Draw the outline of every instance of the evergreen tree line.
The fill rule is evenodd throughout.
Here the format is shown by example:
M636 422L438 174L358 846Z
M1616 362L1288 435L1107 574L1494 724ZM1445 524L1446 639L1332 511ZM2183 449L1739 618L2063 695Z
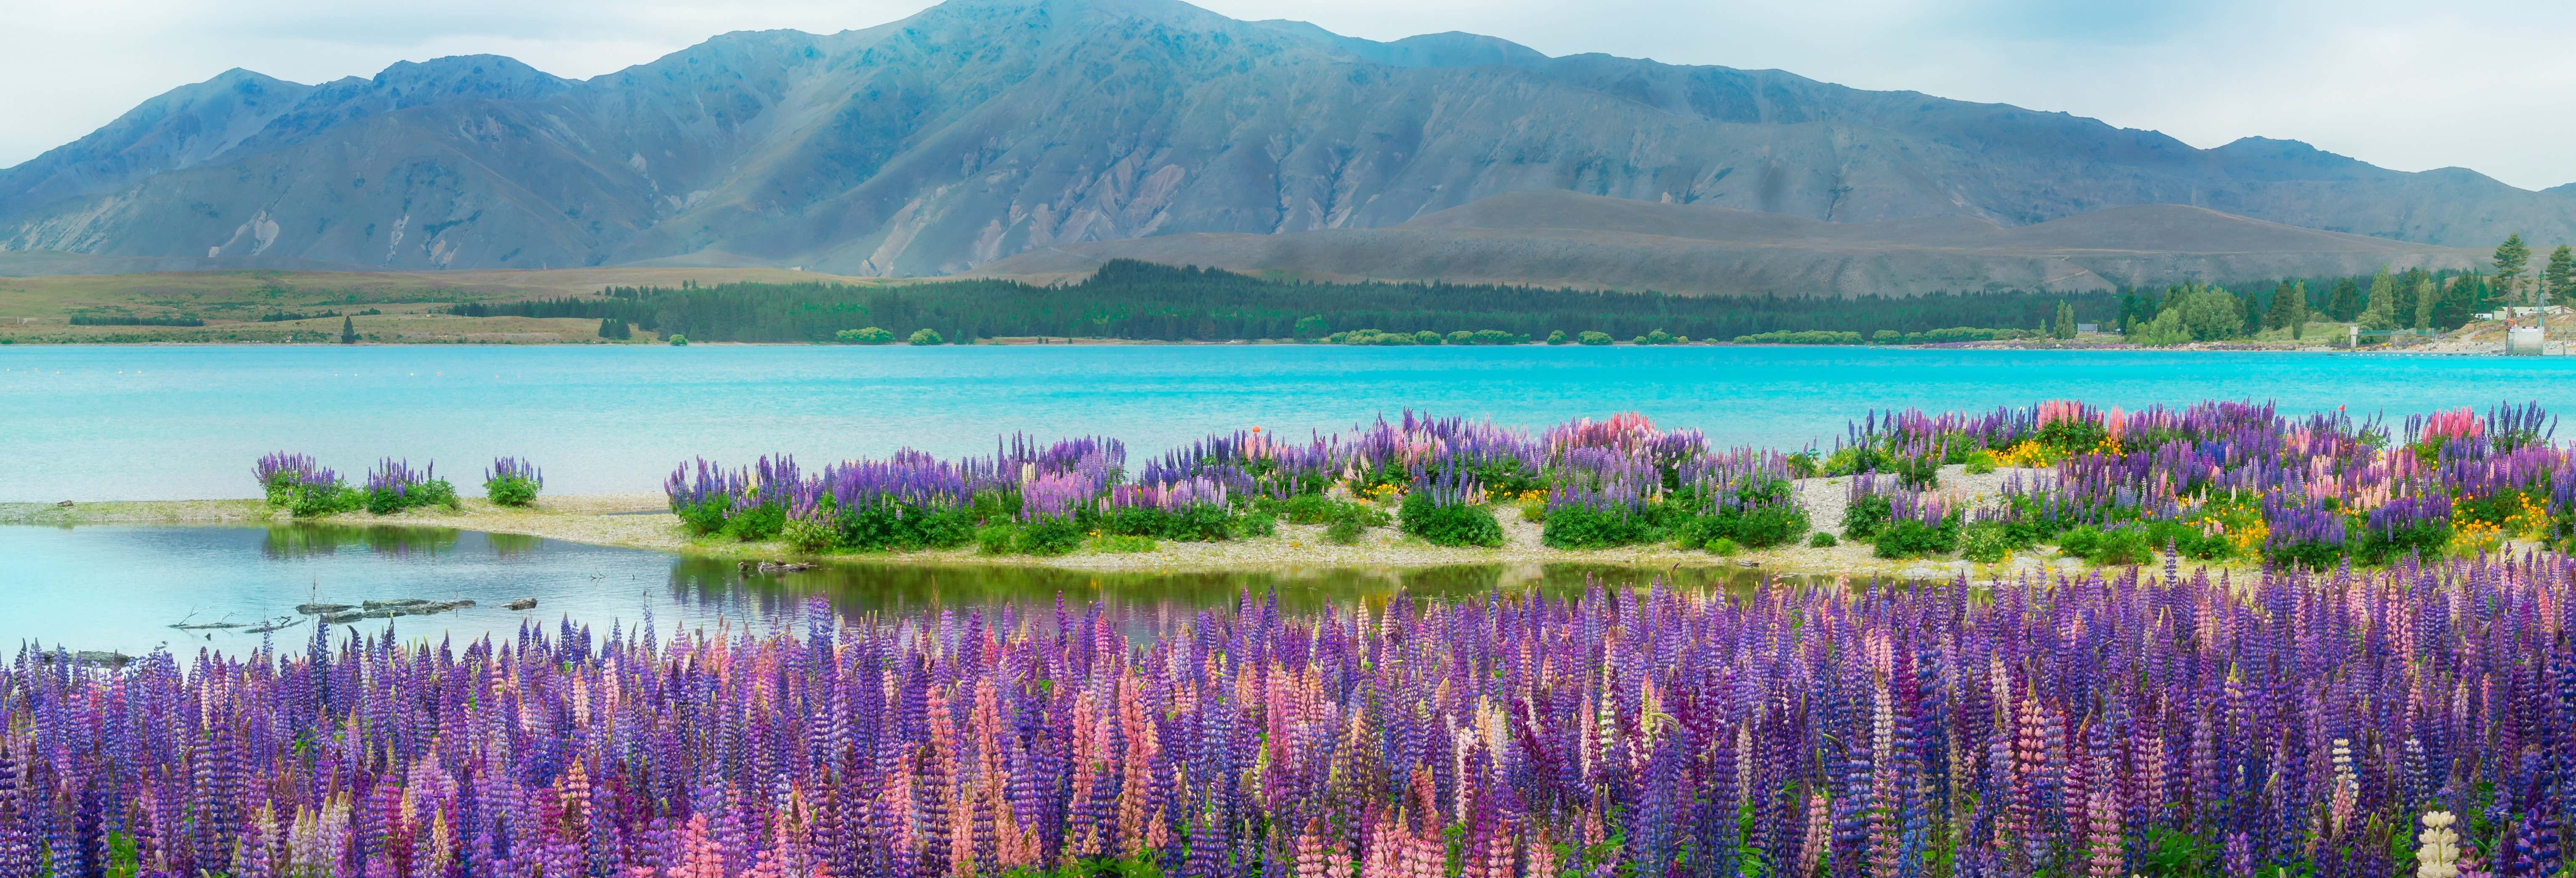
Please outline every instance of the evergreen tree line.
M1652 334L1722 339L1784 330L1914 334L1964 326L2070 334L2075 313L2110 315L2118 304L2116 293L1940 293L1908 297L1806 298L1673 295L1653 292L1607 292L1482 284L1368 282L1336 283L1272 280L1217 270L1116 260L1082 283L1054 287L991 279L876 286L823 283L755 283L607 288L602 296L452 306L450 314L597 319L698 341L831 342L845 331L877 326L902 339L926 329L954 343L993 337L1076 337L1171 341L1304 338L1365 329L1388 333L1494 331L1532 337L1593 331L1624 339Z
M2429 271L2419 268L2398 272L2382 271L2367 277L2284 279L2268 291L2233 292L2223 287L2196 283L2170 286L2161 291L2133 290L2120 294L2116 324L2135 342L2154 344L2246 338L2264 331L2286 329L2293 338L2301 336L2309 322L2357 323L2362 330L2455 330L2474 319L2473 315L2531 298L2508 295L2508 276L2450 270ZM2576 294L2576 287L2560 287L2543 297L2566 305Z

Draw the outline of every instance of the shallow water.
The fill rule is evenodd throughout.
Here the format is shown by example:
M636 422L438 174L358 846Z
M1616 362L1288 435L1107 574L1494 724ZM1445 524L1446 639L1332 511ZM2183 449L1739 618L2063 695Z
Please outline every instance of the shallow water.
M1259 425L1293 438L1342 428L1408 407L1526 426L1637 409L1665 425L1703 428L1717 443L1787 446L1829 441L1870 408L1977 409L2063 397L2132 408L2213 399L2276 399L2293 412L2337 407L2399 415L2441 407L2534 399L2562 411L2576 402L2576 359L2197 353L1801 348L1138 346L872 348L833 346L16 346L0 347L0 502L252 497L251 462L279 448L311 453L355 480L380 456L432 461L469 493L493 455L520 454L545 467L550 493L651 492L675 465L696 454L733 462L784 450L815 464L912 445L944 456L990 451L995 435L1021 429L1046 437L1100 432L1127 440L1133 460L1212 432Z
M730 562L516 536L439 528L295 524L254 527L0 527L1 645L25 644L140 654L161 645L183 654L201 646L236 653L261 642L248 627L283 617L294 624L267 635L284 644L310 639L315 621L293 609L307 602L349 604L410 598L476 601L472 608L390 621L405 639L511 637L523 623L553 625L565 619L603 631L611 624L696 628L790 625L810 596L825 595L841 613L920 613L1013 605L1034 609L1099 602L1187 611L1230 608L1244 595L1276 596L1284 608L1301 609L1383 600L1401 594L1454 598L1494 590L1570 596L1595 583L1609 587L1641 586L1667 575L1682 587L1737 587L1751 585L1759 573L1738 568L1664 571L1593 565L1477 565L1399 570L1340 569L1281 573L1095 573L1049 568L969 565L931 567L862 562L778 575L746 573ZM174 624L243 623L241 628L182 631ZM531 596L540 602L532 611L507 611L502 604ZM341 628L381 632L389 622L370 618Z

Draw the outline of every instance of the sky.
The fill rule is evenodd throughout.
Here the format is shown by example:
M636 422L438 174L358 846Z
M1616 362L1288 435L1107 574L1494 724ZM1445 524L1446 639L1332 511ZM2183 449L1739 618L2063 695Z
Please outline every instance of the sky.
M1805 0L1200 0L1199 5L1236 18L1297 18L1346 35L1382 40L1449 29L1499 36L1553 55L1597 52L1677 63L1777 69L1864 89L1899 89L2094 117L2121 127L2156 129L2202 148L2253 135L2295 140L2397 170L2463 166L2530 190L2576 181L2576 3L2548 0ZM475 53L507 54L560 77L589 77L652 59L725 31L782 28L831 33L903 18L928 0L242 0L0 0L9 46L0 53L0 82L16 83L0 99L0 168L83 136L150 96L239 66L300 83L371 74L396 61Z

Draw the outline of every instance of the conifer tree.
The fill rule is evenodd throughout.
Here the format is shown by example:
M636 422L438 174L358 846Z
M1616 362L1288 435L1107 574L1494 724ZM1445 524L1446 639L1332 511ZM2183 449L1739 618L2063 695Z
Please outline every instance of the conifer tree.
M2340 322L2351 322L2357 319L2365 306L2359 286L2352 278L2347 277L2336 281L2328 300L2327 313L2330 319Z
M341 344L354 344L357 340L352 317L344 316L344 324L340 340Z
M2052 329L2052 337L2062 340L2070 340L2076 336L2076 328L2073 310L2070 304L2060 301L2056 307L2054 325Z
M2399 291L2396 279L2384 267L2372 277L2367 304L2359 320L2360 328L2367 330L2384 330L2396 328L2399 324Z
M2570 245L2560 244L2552 253L2542 275L2545 292L2550 301L2562 305L2576 303L2576 253L2571 253Z
M2412 311L2410 326L2416 330L2433 328L2433 315L2439 296L2434 282L2428 274L2417 269L2409 271L2414 280L2410 288L2412 294L2410 300Z
M2493 256L2496 270L2497 285L2508 301L2514 304L2523 304L2516 294L2524 276L2529 258L2529 250L2517 232L2510 235L2496 250Z

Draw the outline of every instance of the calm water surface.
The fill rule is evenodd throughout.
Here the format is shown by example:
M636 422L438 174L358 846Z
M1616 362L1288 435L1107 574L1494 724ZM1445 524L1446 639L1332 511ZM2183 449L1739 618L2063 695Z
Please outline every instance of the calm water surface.
M248 468L258 455L278 448L310 452L355 479L381 455L435 462L469 491L491 456L514 453L539 462L554 493L649 491L692 454L734 462L777 451L820 462L914 446L946 456L989 451L996 435L1020 429L1046 437L1100 432L1127 440L1134 460L1211 432L1258 425L1297 438L1411 407L1525 426L1636 409L1667 425L1701 427L1719 443L1788 446L1831 439L1869 408L1975 409L2063 396L2128 407L2209 399L2274 399L2295 412L2340 406L2395 414L2510 399L2576 410L2576 359L2119 352L1885 350L1842 348L1365 348L1306 346L943 347L739 346L19 346L0 347L0 501L220 498L255 495Z
M476 601L471 609L391 620L405 639L512 637L522 623L637 626L649 618L658 629L790 625L813 595L823 595L845 615L998 607L1051 608L1060 596L1075 608L1097 601L1189 611L1231 607L1242 594L1271 595L1292 610L1379 600L1399 594L1456 597L1500 589L1571 595L1595 581L1612 588L1647 584L1663 572L1587 565L1469 566L1393 571L1347 569L1285 573L1090 573L1047 568L843 564L783 575L744 574L732 563L515 536L436 528L284 524L260 527L0 527L0 646L27 644L139 654L161 645L184 654L202 646L233 654L258 645L262 636L246 627L283 618L295 624L267 635L284 644L310 639L315 622L293 608L307 602L351 604L409 598ZM1757 575L1750 570L1675 570L1681 587L1745 586ZM181 631L169 625L243 622L244 628ZM532 597L540 602L532 612L503 609L508 601ZM385 620L357 622L368 633L385 630Z

